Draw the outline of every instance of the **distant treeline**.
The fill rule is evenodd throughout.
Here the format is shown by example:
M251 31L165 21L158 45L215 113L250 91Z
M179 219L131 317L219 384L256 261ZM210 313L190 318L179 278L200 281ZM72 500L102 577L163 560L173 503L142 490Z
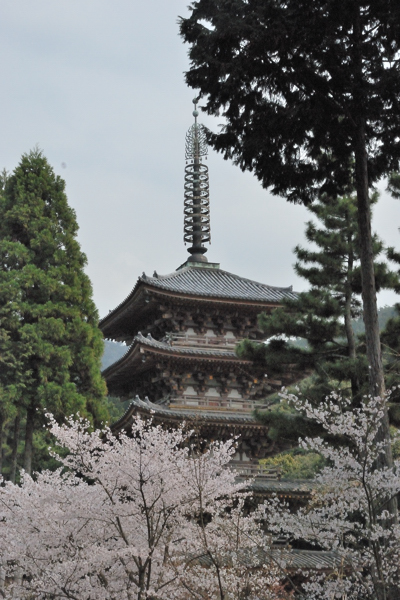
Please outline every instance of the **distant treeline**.
M385 306L378 309L378 315L379 327L381 331L385 328L387 321L391 318L398 315L396 311L395 306ZM353 321L353 331L358 335L365 333L365 329L362 317L358 319Z
M393 317L398 316L396 311L395 306L385 306L378 309L378 319L380 331L384 329L388 320ZM352 321L353 330L357 336L364 334L365 328L362 316L361 317ZM290 343L294 346L298 347L303 348L307 347L307 341L301 338L291 339Z

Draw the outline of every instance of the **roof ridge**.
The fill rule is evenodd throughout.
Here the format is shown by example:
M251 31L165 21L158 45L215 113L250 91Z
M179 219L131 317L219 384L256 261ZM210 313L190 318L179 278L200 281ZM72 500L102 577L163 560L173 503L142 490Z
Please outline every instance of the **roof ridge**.
M293 286L282 287L265 284L259 281L238 275L224 269L206 269L203 267L189 265L180 269L164 275L157 274L157 277L151 277L144 274L138 278L143 281L150 282L150 283L178 277L185 273L190 272L215 273L224 274L228 275L239 281L244 281L258 285L262 287L274 290L293 291Z

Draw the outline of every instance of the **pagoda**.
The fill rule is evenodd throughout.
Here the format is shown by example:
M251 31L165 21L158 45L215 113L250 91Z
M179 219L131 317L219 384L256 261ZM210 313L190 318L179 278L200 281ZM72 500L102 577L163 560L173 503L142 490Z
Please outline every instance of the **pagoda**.
M205 128L197 122L198 112L194 99L194 122L186 134L184 202L184 242L189 244L187 261L168 275L141 275L128 297L99 322L106 339L126 343L127 352L103 372L110 395L133 401L125 416L113 426L113 430L127 429L134 414L151 413L156 421L171 424L185 421L195 423L206 439L223 439L236 435L240 437L237 461L257 464L259 459L283 449L285 444L269 440L266 427L254 419L253 411L268 394L292 382L295 375L289 371L278 380L269 378L264 367L236 356L235 347L244 337L262 342L263 336L256 317L262 312L270 312L281 305L283 299L297 297L291 287L281 288L260 283L222 270L219 264L207 261L205 244L211 242L208 168L205 163L207 152Z

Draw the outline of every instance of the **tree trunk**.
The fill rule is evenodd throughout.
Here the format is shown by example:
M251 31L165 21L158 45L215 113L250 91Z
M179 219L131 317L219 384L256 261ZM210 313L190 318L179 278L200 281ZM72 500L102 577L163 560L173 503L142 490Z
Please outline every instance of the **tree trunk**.
M21 589L20 589L22 582L23 572L21 567L17 565L17 567L14 574L14 580L12 594L12 598L14 598L18 600L21 593Z
M356 155L356 172L357 186L358 220L360 239L362 283L363 317L365 327L367 355L369 363L369 382L371 395L383 397L385 393L385 389L379 329L374 270L369 196L368 189L367 159L364 140L359 140ZM365 137L361 131L359 137Z
M369 367L369 386L371 396L385 397L385 388L378 320L375 281L373 261L370 207L368 185L367 156L366 152L364 126L358 127L356 150L356 180L358 207L358 220L360 239L362 283L363 315L366 337L366 348ZM391 446L389 418L386 401L384 407L384 412L376 438L377 443L383 443L384 453L380 454L377 460L377 469L393 468L393 460ZM396 590L387 588L383 577L380 573L375 582L376 589L379 600L395 600L398 596ZM394 524L398 523L398 516L397 497L389 501L385 507L391 516L382 525L389 528Z
M11 460L10 473L10 481L15 483L17 464L18 447L20 426L21 416L19 409L17 415L14 421L13 435L12 446Z
M360 244L360 254L362 285L363 315L366 339L366 350L369 367L369 389L372 397L385 397L385 387L380 338L377 305L371 223L371 216L369 192L368 164L366 130L366 122L363 113L363 108L365 104L365 88L367 84L364 80L362 52L362 32L360 3L355 2L354 24L353 33L353 52L355 83L353 95L354 109L354 138L355 172L358 212L358 224ZM393 469L393 460L391 447L389 418L386 401L384 407L384 412L376 438L377 443L383 442L384 452L380 454L377 460L377 469L386 468ZM384 526L390 527L392 523L398 523L397 498L393 498L385 507L389 511L390 517ZM385 587L385 582L381 581L378 585ZM380 600L386 596L384 589Z
M364 124L362 123L358 126L356 146L356 180L358 211L358 220L360 244L362 284L363 318L365 326L366 348L369 365L369 386L371 396L385 397L385 388L377 308L371 227L370 206L368 187L368 181L367 160ZM390 441L389 421L386 409L381 428L381 439L387 441L386 465L392 468L393 464Z
M385 388L380 339L377 306L373 256L370 209L368 186L367 157L365 145L365 136L363 123L359 128L356 149L356 178L358 209L358 221L360 240L362 284L363 316L365 327L367 357L369 364L369 386L371 395L383 397L385 393ZM389 421L386 409L381 428L381 439L387 441L386 465L392 467L393 463L390 441Z
M362 48L363 39L362 32L360 2L355 2L353 51L355 83L353 99L354 105L354 137L355 171L358 211L358 226L359 232L362 285L363 317L365 326L367 359L369 364L369 387L371 396L385 397L385 387L378 319L372 243L370 200L369 195L368 164L366 132L366 122L363 110L365 103L365 90L367 83L364 79L363 69ZM379 456L376 462L377 469L386 468L393 469L388 410L385 401L384 406L384 413L380 423L376 438L376 443L382 443L384 450ZM376 560L376 573L373 577L377 600L395 600L398 596L396 591L388 587L381 570L379 551ZM397 498L392 498L385 507L389 513L389 518L382 524L384 528L390 529L392 525L398 523Z
M27 410L27 414L25 434L24 462L24 469L30 476L32 473L32 467L33 445L33 438L35 415L36 412L34 407L30 406Z
M348 346L348 357L356 363L357 356L356 349L356 343L355 336L352 325L352 312L351 314L353 292L352 288L353 266L354 262L353 247L353 240L349 232L348 241L348 250L347 273L345 288L345 307L344 320L345 330ZM360 383L357 374L353 373L351 377L351 388L353 401L358 396L360 389ZM348 227L350 230L349 217L347 214L347 221Z

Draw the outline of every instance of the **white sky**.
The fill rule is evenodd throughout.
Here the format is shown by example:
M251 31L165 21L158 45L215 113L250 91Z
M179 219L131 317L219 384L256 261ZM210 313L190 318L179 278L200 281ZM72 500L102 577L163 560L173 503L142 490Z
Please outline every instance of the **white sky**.
M185 133L192 121L194 91L185 86L183 72L188 69L187 49L178 36L177 16L187 14L187 0L2 0L0 7L0 101L1 113L0 168L14 169L22 154L38 144L58 174L66 180L69 202L75 208L80 228L79 241L88 258L88 273L92 281L95 301L102 317L125 298L142 272L164 274L174 271L188 256L183 243L183 185ZM304 241L304 222L310 218L305 208L292 205L265 192L255 178L226 162L211 150L209 159L210 179L212 244L207 254L209 261L221 262L221 268L275 286L292 286L300 292L306 284L293 274L293 246ZM388 245L400 246L400 203L383 194L375 213L374 228ZM380 305L395 303L395 294L383 293L380 298ZM200 121L215 129L219 121L201 116Z

